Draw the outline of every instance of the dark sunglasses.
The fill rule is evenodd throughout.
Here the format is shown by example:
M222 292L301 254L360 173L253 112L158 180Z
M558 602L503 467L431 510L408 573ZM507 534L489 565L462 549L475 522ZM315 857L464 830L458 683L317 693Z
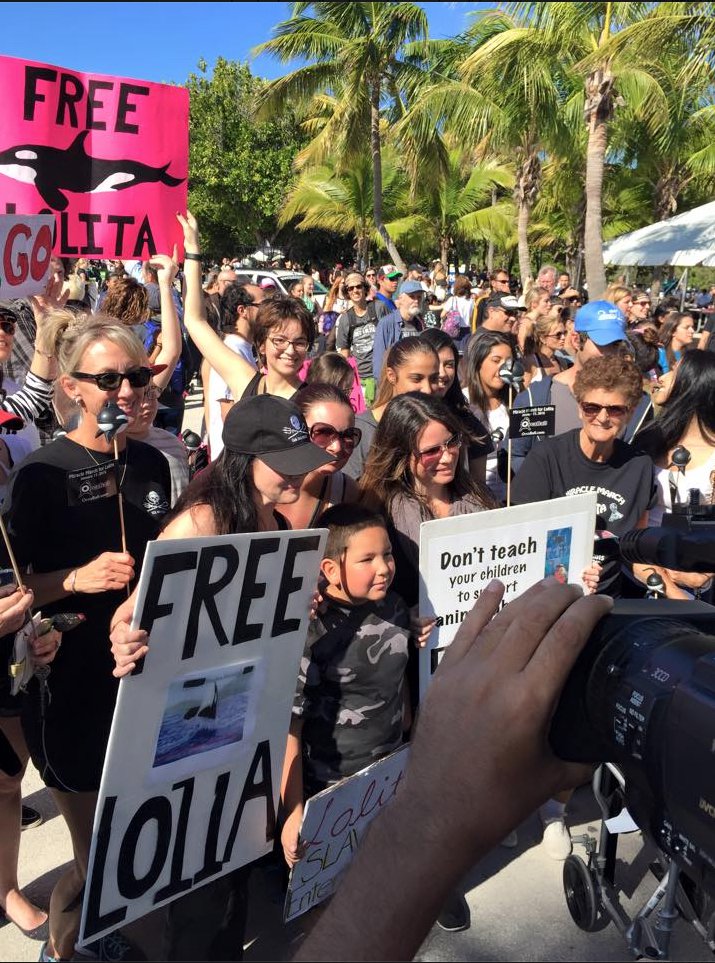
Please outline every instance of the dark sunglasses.
M15 320L7 315L0 315L0 330L7 335L11 336L15 334L16 324Z
M627 413L629 409L626 405L602 405L595 403L580 402L580 406L584 414L588 418L595 418L603 410L607 411L608 416L613 418L624 417Z
M336 439L340 439L341 445L347 450L352 450L361 439L362 435L361 429L353 427L340 431L336 430L333 426L323 423L316 423L309 429L310 440L320 447L325 448L334 443Z
M119 389L125 378L132 388L142 388L148 385L152 376L152 370L147 367L139 367L123 372L110 371L94 374L77 371L72 372L71 376L79 380L94 382L101 391L113 391Z

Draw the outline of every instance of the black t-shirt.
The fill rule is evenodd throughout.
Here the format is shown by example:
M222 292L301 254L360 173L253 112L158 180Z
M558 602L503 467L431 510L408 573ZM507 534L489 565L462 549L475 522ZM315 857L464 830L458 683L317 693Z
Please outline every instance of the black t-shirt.
M519 473L512 483L512 503L518 504L542 501L554 498L594 491L598 495L596 531L607 531L619 536L633 529L645 512L657 502L653 462L649 456L616 438L611 459L603 463L592 461L582 452L579 442L580 428L542 441L531 449ZM597 593L618 597L620 593L620 559L613 539L598 539L593 558L604 566Z
M709 334L706 350L713 352L715 352L715 315L713 315L705 323L703 331Z
M134 557L137 578L147 542L157 536L163 516L168 512L171 488L168 462L156 448L130 439L116 469L114 460L90 451L65 436L30 455L23 463L13 484L10 507L6 520L13 548L21 567L31 564L37 574L82 566L106 551L122 551L117 488L117 480L122 492L128 552ZM90 594L78 593L42 607L43 616L61 612L84 612L87 621L69 633L50 668L45 726L41 719L39 686L35 677L30 683L23 709L23 725L33 759L47 785L87 792L98 788L116 698L117 680L111 675L114 665L109 642L109 624L113 612L126 597L126 590Z
M369 301L366 313L359 317L352 307L338 319L336 335L336 349L341 350L347 349L356 361L359 377L363 380L373 377L373 367L372 363L374 340L378 318L375 304Z

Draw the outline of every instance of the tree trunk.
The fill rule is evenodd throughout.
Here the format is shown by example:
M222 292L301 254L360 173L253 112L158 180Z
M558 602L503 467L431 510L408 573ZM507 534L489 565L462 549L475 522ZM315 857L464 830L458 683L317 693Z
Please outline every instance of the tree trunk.
M448 236L442 236L440 239L440 259L446 270L449 260L449 250L450 246L449 241L450 240Z
M608 64L603 64L591 72L586 81L584 117L589 129L586 163L586 181L585 185L586 205L584 228L584 256L586 280L589 299L594 300L602 296L606 288L606 282L602 243L602 192L607 136L607 125L613 114L614 107L618 100L615 95L614 78Z
M527 286L532 279L531 268L527 235L530 211L528 203L519 203L518 210L518 253L519 265L522 289L526 292Z
M382 193L381 141L379 128L380 118L379 104L380 94L380 82L374 82L371 91L371 148L373 167L373 197L374 219L377 230L386 246L389 255L393 262L403 275L406 273L406 267L383 222Z

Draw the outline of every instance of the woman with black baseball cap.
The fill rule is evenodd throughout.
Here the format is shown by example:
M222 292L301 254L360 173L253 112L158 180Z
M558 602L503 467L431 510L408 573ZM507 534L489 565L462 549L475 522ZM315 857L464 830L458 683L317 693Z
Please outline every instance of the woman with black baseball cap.
M289 400L269 395L258 395L240 401L231 408L224 424L223 435L224 448L218 459L194 478L167 519L160 538L167 539L282 530L290 527L279 508L298 500L305 475L330 462L334 457L311 441L305 420L299 408ZM250 867L244 867L174 902L167 907L161 959L189 959L185 952L189 945L195 950L191 934L198 927L210 936L210 945L204 959L240 959L236 954L242 949L245 918L246 883ZM130 629L135 599L133 595L116 610L111 627L112 652L116 661L115 676L121 677L131 672L137 661L148 652L147 632Z

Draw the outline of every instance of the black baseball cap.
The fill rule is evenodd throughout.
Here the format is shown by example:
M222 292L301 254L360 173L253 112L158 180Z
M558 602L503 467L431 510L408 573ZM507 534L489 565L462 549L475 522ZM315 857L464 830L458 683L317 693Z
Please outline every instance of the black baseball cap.
M222 437L225 448L236 453L253 455L281 474L294 476L305 474L333 461L333 456L310 441L307 425L300 410L293 402L272 395L264 394L241 400L231 408L224 424Z

